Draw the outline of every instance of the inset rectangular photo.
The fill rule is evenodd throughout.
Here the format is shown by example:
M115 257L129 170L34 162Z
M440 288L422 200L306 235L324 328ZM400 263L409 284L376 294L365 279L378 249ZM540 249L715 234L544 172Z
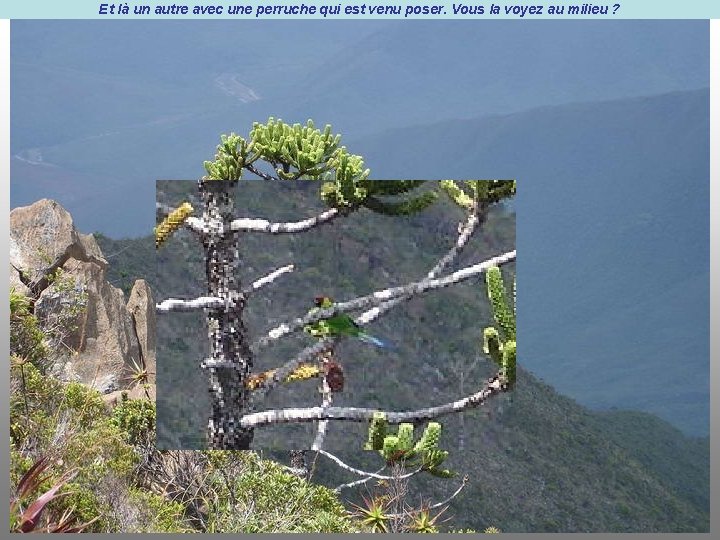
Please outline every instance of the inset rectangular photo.
M444 459L449 448L478 446L483 423L498 422L515 389L515 180L367 180L361 176L345 183L328 176L316 180L270 181L262 177L289 174L273 163L255 180L166 180L157 182L157 447L161 449L215 449L256 450L287 455L287 451L371 450L379 466L421 467L439 475L451 474Z

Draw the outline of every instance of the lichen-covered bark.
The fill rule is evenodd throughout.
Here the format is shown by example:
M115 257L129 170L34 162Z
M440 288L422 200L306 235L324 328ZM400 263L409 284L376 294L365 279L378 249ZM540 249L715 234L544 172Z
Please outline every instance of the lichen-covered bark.
M252 368L252 356L248 345L246 329L242 321L243 299L236 296L240 286L236 280L235 271L239 258L236 234L231 232L230 227L233 217L233 199L231 193L237 182L217 181L200 181L200 192L205 205L204 220L207 226L202 238L206 257L206 273L209 295L227 300L234 299L228 305L207 310L208 334L210 342L210 357L203 362L203 367L209 371L212 414L208 426L209 446L214 449L248 450L253 438L253 429L240 426L240 418L249 412L250 396L245 384Z

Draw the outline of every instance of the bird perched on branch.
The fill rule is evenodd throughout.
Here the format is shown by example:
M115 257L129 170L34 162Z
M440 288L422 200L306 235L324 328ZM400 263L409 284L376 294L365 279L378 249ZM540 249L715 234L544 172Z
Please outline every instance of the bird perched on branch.
M322 319L314 323L305 326L304 330L315 337L351 336L381 348L393 348L390 344L366 333L346 314L340 313L326 319ZM315 307L312 311L331 308L334 304L332 299L326 296L319 296L315 298Z

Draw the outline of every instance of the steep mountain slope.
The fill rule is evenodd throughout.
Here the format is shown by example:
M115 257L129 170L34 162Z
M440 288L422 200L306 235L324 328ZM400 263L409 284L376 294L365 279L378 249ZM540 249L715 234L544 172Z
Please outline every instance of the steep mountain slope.
M373 164L377 175L400 178L415 163L422 163L428 178L496 177L518 179L518 249L521 267L518 324L526 367L550 380L558 390L591 407L627 407L657 413L687 433L705 435L709 429L709 320L709 133L708 90L704 90L628 100L543 108L525 113L443 123L391 131L356 142L357 152L379 156ZM697 374L691 387L680 387L674 382L687 371Z
M689 439L660 420L646 421L639 441L631 413L594 414L559 394L523 369L513 398L503 398L488 409L466 413L461 450L459 419L448 417L442 445L452 451L449 467L473 479L466 493L452 504L455 525L479 528L493 524L506 531L673 531L708 530L709 441ZM454 216L443 206L412 220L354 219L321 232L318 241L244 236L241 253L245 263L241 273L247 280L292 259L298 266L295 274L252 300L247 312L249 328L254 334L306 309L308 296L318 291L359 295L381 282L399 283L418 272L425 261L446 249L441 239L454 228ZM477 328L487 317L475 283L460 289L452 296L411 303L405 311L372 326L373 332L395 340L400 350L395 354L379 354L351 344L343 344L347 385L337 404L381 405L401 409L425 402L440 403L458 395L458 358L473 358L477 347ZM161 438L191 446L200 445L207 412L205 376L197 368L205 339L202 321L195 315L159 317L159 334L165 336L164 353L159 353L160 382L158 407ZM203 288L202 267L196 240L182 232L158 253L164 267L176 269L154 277L159 297L191 297ZM309 213L315 206L302 190L256 183L242 187L243 214L281 219ZM482 240L470 246L469 257L477 260L512 245L514 225L500 212L495 213ZM281 456L284 448L307 444L312 430L307 426L286 426L259 431L256 443L270 454ZM332 425L327 448L355 463L364 434L361 426ZM131 244L147 249L152 239L117 241L102 238L100 243L115 256L115 264L130 274L154 268L132 256ZM308 404L318 400L314 383L287 391L269 405ZM453 481L429 483L421 481L412 495L440 499L456 485ZM258 358L258 368L275 366L301 343L295 341ZM317 479L332 486L348 480L320 461ZM479 381L487 369L481 360L465 366L469 381ZM161 195L168 202L180 200L187 189L174 189L166 182ZM361 456L367 469L380 465L372 456ZM331 238L342 239L336 248L326 249ZM281 207L268 201L283 200Z
M467 495L464 508L477 508L480 523L490 523L498 515L501 529L509 531L654 531L707 530L703 507L708 510L709 484L709 440L686 439L675 429L670 437L666 423L653 418L646 428L636 431L618 419L590 412L522 370L512 404L485 432L482 425L476 428L482 443L471 455L462 455L457 470L470 469L477 475L474 489ZM685 482L684 475L695 479L697 483Z

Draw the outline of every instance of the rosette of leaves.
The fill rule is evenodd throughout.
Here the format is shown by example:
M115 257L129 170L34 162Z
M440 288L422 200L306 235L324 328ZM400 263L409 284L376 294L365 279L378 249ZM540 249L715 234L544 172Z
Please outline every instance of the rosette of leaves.
M439 528L438 527L440 523L439 519L442 514L447 511L447 506L444 507L433 516L429 505L425 504L412 515L412 521L410 525L410 530L415 533L428 534L439 533ZM449 518L443 521L449 520Z
M364 505L360 505L353 503L350 504L357 510L352 514L359 519L363 526L367 527L371 533L384 533L388 532L388 524L391 518L391 514L387 506L387 501L381 497L377 497L369 498L362 495Z
M414 425L410 423L400 423L396 433L389 433L387 421L383 413L376 413L371 421L368 432L368 440L364 446L366 450L378 451L388 464L394 464L400 462L407 467L419 467L437 477L448 478L456 476L455 472L440 467L449 455L449 451L438 449L439 442L442 430L441 424L437 422L429 422L419 439L415 442L414 433Z

